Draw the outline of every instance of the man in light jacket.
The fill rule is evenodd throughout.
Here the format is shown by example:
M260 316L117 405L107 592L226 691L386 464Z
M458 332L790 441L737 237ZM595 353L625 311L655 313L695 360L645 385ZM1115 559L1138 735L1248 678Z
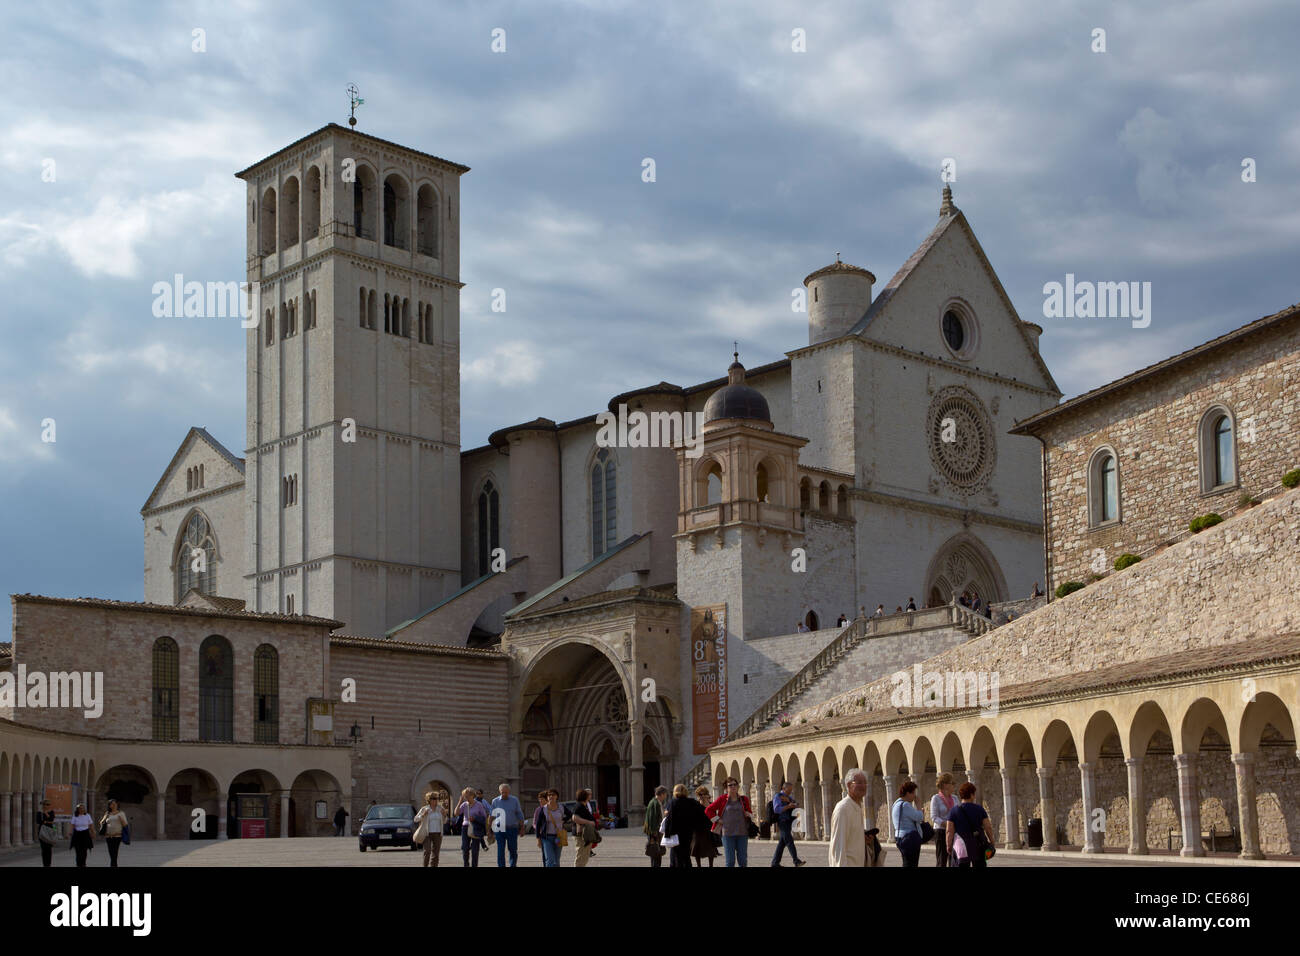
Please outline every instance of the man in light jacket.
M863 867L867 864L865 835L866 821L864 798L869 784L865 772L859 769L852 769L844 776L843 784L848 795L835 806L831 820L829 843L829 867Z

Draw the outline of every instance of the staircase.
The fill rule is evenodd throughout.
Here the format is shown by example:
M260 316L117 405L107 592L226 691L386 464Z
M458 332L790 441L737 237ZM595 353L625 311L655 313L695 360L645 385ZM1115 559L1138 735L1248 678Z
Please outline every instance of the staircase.
M993 622L960 605L952 605L873 618L858 618L846 626L841 633L791 677L778 691L726 736L724 743L758 732L775 719L821 678L832 670L855 648L867 639L913 630L930 629L947 626L959 628L974 638L986 633L996 626ZM685 775L684 782L691 788L710 782L710 763L707 754Z

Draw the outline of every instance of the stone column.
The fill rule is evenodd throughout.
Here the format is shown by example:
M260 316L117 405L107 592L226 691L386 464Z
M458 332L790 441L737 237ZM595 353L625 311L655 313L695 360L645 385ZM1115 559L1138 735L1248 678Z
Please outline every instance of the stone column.
M166 839L166 820L165 815L166 803L164 794L160 793L156 795L156 839L161 840Z
M1197 753L1173 755L1177 769L1183 845L1179 855L1186 856L1204 856L1200 835L1201 831L1199 797L1199 782L1197 772Z
M20 825L21 845L29 845L33 843L33 820L34 810L33 793L25 790L22 794L22 804Z
M821 793L821 799L819 825L819 839L825 840L829 838L830 821L833 807L832 800L832 791L835 787L835 783L827 783L823 782L820 787Z
M279 836L286 839L289 837L290 793L286 791L281 793L280 802L280 831Z
M1059 849L1056 837L1054 787L1054 768L1040 768L1036 769L1039 781L1040 799L1042 810L1043 840L1042 851L1053 851Z
M1104 849L1104 830L1100 831L1095 828L1094 812L1097 808L1095 764L1087 763L1080 763L1081 787L1084 830L1083 853L1102 853Z
M874 776L869 774L866 777L867 783L866 790L863 799L864 813L867 824L867 829L874 828L876 814L874 798Z
M1018 815L1015 792L1015 768L1001 768L1001 772L1004 815L1004 830L1005 834L1004 849L1018 849L1020 845L1020 839Z
M644 792L644 757L643 750L644 744L640 721L634 720L629 722L630 742L628 776L628 792L625 798L625 809L630 829L637 830L643 825L645 816Z
M1254 752L1244 752L1231 755L1235 770L1241 846L1240 859L1264 859L1260 845L1256 799L1255 756Z
M11 807L12 793L3 791L0 795L0 848L8 848L11 844Z
M1146 822L1143 768L1143 757L1126 758L1128 786L1130 833L1128 852L1134 855L1144 855L1148 853L1146 842Z
M230 805L232 801L229 797L219 797L217 802L219 817L217 825L217 839L220 841L227 840L229 836L227 831L228 823L230 819Z
M757 801L752 805L758 821L762 821L764 812L763 808L768 799L766 781L756 781L756 789Z
M892 806L897 794L897 790L898 784L896 775L891 774L883 776L886 792L886 796L885 805L887 809L887 834L888 840L892 842L894 837Z

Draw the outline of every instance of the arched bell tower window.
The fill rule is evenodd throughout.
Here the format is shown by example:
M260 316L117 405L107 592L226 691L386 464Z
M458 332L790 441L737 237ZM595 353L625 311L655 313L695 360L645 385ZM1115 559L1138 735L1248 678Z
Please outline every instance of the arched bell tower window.
M713 506L722 502L722 470L718 462L713 462L706 474L706 504Z
M591 526L593 559L608 551L617 541L617 519L616 464L608 449L602 447L594 457L590 475L591 483Z
M485 575L490 571L492 552L500 546L499 515L499 493L490 479L484 485L478 497L477 507L478 511L478 532L479 576Z
M758 464L756 471L756 494L758 502L767 502L769 499L769 485L767 467L763 464Z
M804 512L811 510L811 484L809 478L805 477L801 480L799 488L800 500L800 510Z
M175 600L178 604L191 587L204 594L215 594L215 563L217 551L213 534L206 518L200 512L193 512L186 524L177 547L175 562Z

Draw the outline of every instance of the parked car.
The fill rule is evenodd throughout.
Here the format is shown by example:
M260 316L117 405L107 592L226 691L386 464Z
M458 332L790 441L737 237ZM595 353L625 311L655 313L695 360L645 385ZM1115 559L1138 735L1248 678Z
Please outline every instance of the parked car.
M370 807L361 825L359 833L359 850L364 853L368 848L401 847L416 850L421 846L413 842L412 837L415 827L414 819L415 811L412 806L400 804L385 804Z

